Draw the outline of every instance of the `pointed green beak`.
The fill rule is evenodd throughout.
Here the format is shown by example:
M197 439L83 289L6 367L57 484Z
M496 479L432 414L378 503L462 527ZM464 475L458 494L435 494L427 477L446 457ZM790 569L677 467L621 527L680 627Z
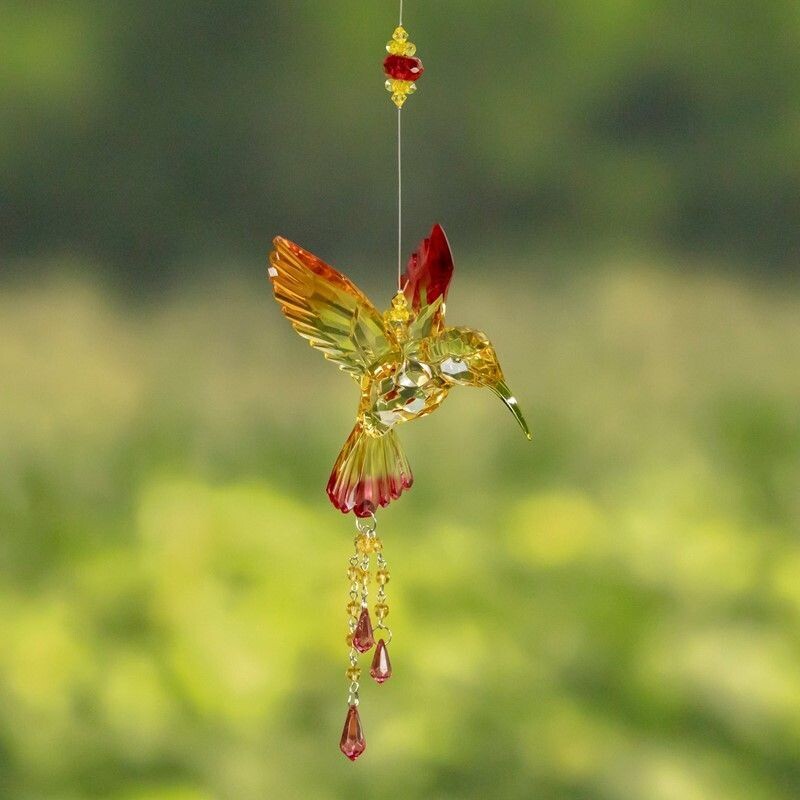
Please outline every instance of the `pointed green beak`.
M528 439L531 440L532 436L524 417L519 407L516 399L505 382L502 380L497 383L490 386L492 390L505 404L513 414Z

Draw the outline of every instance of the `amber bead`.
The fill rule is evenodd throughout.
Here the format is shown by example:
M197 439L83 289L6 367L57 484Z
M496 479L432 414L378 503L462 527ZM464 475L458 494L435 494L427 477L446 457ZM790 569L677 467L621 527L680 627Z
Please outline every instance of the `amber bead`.
M380 553L383 549L383 545L381 539L376 537L371 541L372 548L375 553Z
M358 617L361 612L361 604L355 600L352 600L347 604L346 608L348 615L354 618Z
M388 569L384 568L381 568L376 571L376 579L378 584L383 585L387 584L390 579L390 573Z
M373 544L371 540L368 536L361 534L356 539L356 548L360 554L370 554L373 550Z
M360 578L360 568L356 566L350 566L347 571L347 575L348 579L352 582L358 581Z
M388 616L389 610L389 606L385 603L379 603L375 605L374 610L376 617L381 620Z
M346 671L346 676L351 682L355 682L360 679L361 671L360 667L354 666L350 666Z

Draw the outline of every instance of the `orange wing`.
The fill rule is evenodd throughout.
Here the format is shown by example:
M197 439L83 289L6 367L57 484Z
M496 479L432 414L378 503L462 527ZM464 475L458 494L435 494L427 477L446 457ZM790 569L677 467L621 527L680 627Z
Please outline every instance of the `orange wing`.
M275 249L270 255L269 273L275 297L285 315L298 333L327 358L358 380L392 353L393 348L385 330L382 316L364 294L344 276L321 260L292 242L278 236L273 242Z

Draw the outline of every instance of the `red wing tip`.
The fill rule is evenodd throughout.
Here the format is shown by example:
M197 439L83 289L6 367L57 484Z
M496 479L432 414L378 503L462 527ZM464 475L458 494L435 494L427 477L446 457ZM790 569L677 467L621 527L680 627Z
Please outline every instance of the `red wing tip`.
M447 252L451 252L449 241L444 229L441 224L435 223L431 230L430 237L431 241L439 240L439 243L443 245Z

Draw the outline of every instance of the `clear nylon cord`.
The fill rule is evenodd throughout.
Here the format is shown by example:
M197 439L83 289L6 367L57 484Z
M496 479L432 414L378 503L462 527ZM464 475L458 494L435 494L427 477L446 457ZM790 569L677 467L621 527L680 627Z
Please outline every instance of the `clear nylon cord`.
M402 291L402 195L402 110L398 108L397 119L397 166L398 188L398 250L397 269L398 291Z
M397 267L397 279L398 291L402 291L402 184L402 109L398 107L397 124L397 168L398 190L398 244ZM403 0L400 0L399 7L399 26L402 27L403 21Z

